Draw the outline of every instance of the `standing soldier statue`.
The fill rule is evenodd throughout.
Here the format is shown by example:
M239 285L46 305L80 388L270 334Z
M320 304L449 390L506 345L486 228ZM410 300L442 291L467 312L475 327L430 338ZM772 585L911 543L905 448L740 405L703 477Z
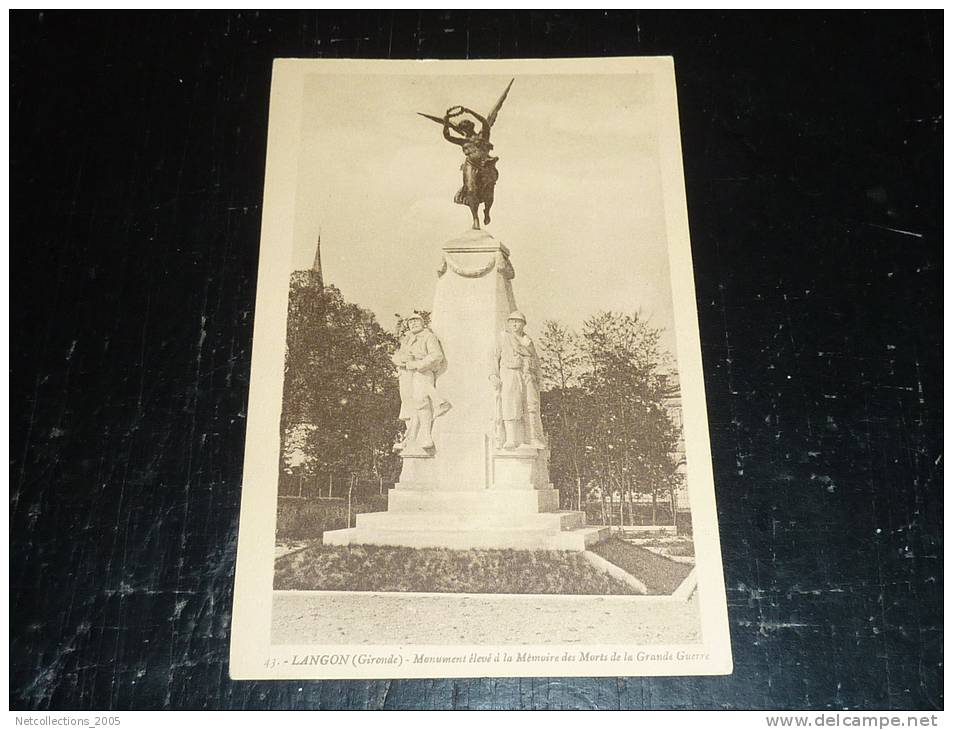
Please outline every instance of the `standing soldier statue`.
M396 450L403 451L404 455L424 455L434 448L432 433L433 420L447 412L451 407L451 403L436 391L436 377L445 370L446 361L440 341L430 329L425 327L421 316L415 313L407 318L408 331L393 359L398 369L398 381L401 400L400 419L406 422L406 431L403 441L397 445Z
M533 341L524 331L526 320L522 312L514 311L508 317L505 331L501 334L494 354L490 376L490 380L497 394L496 435L497 445L505 449L513 449L523 445L542 450L547 447L541 420L539 387L541 378L540 365ZM503 429L498 428L501 421Z
M484 225L491 223L490 212L494 199L494 189L499 176L495 165L499 158L491 155L490 131L513 83L512 79L486 118L464 106L450 107L442 118L426 114L418 114L442 125L444 139L461 147L466 158L461 166L463 185L454 197L454 202L469 207L472 217L472 229L480 230L478 211L481 202L484 207ZM467 113L480 121L481 128L478 133L474 124L470 119L454 120ZM462 136L456 137L451 134L451 130Z

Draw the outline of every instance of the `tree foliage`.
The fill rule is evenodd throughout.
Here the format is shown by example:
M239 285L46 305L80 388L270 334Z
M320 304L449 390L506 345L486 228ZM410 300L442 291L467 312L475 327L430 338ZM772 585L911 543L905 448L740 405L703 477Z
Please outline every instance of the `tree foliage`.
M669 365L669 357L659 349L660 333L637 314L600 312L586 320L579 335L557 322L546 322L538 344L546 389L542 395L542 414L552 447L551 475L559 489L577 501L586 484L599 485L603 494L620 496L620 509L627 502L631 520L631 495L650 494L654 503L678 487L681 479L675 454L680 431L666 409L667 383L664 372Z
M282 418L282 443L281 464L285 474L335 473L364 478L391 478L398 466L391 449L397 436L399 400L395 367L390 359L397 345L396 336L381 327L371 312L345 300L335 286L322 287L314 272L303 271L292 274L289 303Z
M543 376L543 388L547 390L553 388L566 389L579 386L582 373L586 371L586 355L579 337L573 332L557 321L548 319L543 325L543 331L540 340L543 346L539 349L539 354Z

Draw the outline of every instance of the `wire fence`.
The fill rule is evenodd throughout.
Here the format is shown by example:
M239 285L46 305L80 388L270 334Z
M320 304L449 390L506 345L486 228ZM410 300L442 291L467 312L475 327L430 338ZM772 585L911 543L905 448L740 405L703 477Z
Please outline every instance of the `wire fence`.
M320 474L308 475L291 475L283 474L279 481L278 496L283 498L318 499L347 499L349 492L353 500L385 495L394 486L394 482L380 478L376 480L366 480L356 479L347 475Z
M586 515L586 524L602 525L624 530L643 527L670 526L679 528L679 532L690 530L690 512L669 495L657 499L653 504L650 496L633 494L622 497L617 493L610 496L591 498L578 505L575 494L567 494L562 509L581 509ZM284 501L321 502L327 505L326 509L334 509L330 503L339 503L345 526L352 524L355 512L363 511L357 505L382 504L386 510L386 495L395 483L381 478L375 480L359 479L346 475L322 474L282 475L279 484L278 496Z

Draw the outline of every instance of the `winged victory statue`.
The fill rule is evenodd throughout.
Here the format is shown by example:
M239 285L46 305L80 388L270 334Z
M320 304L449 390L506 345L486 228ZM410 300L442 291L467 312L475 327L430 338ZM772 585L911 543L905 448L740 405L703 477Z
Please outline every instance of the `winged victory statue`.
M442 125L444 139L461 147L465 157L462 166L462 186L454 196L454 202L469 207L472 217L472 229L480 229L479 206L483 203L483 221L485 225L491 222L490 212L494 199L494 189L499 176L496 165L499 158L490 154L494 147L490 140L490 131L513 83L512 78L503 93L486 117L464 106L459 105L449 108L443 117L420 113L424 117ZM481 127L477 132L475 123L469 119L460 119L465 115L470 115L480 123Z

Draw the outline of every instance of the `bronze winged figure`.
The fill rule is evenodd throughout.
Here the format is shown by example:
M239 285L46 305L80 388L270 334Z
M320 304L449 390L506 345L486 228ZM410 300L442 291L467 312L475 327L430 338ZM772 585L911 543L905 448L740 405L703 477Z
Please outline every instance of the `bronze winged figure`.
M499 158L490 154L493 149L490 139L490 131L514 81L512 79L487 116L483 116L464 106L455 106L448 109L443 117L420 113L424 117L442 125L444 139L462 148L465 158L461 168L463 181L462 186L454 197L454 202L469 207L472 217L472 228L478 230L480 226L478 212L480 204L484 206L483 224L490 224L490 212L494 199L495 185L499 177L496 165ZM457 120L467 113L480 122L481 128L477 132L475 123L468 119Z

